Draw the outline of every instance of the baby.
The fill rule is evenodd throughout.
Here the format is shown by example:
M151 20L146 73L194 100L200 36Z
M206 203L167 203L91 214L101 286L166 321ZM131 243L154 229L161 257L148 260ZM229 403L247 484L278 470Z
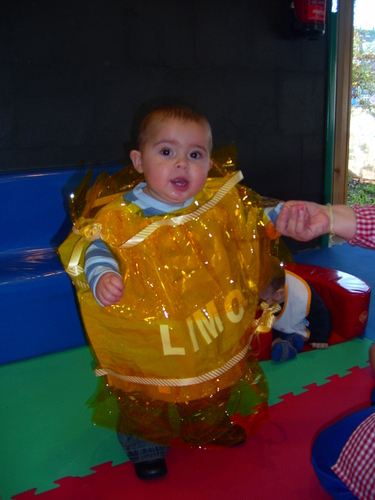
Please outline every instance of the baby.
M99 364L97 375L106 376L107 384L116 396L120 412L117 428L119 440L134 466L136 475L141 479L159 478L167 473L165 458L171 441L178 436L191 446L231 446L241 443L264 422L268 420L267 405L268 389L264 375L251 350L250 343L258 301L258 294L270 249L259 207L254 204L254 195L238 182L243 178L240 172L207 180L211 165L212 133L205 116L187 107L160 107L147 115L141 124L137 149L130 154L134 168L145 180L106 205L92 217L82 217L75 223L72 238L80 238L72 253L75 257L80 247L82 256L69 261L82 262L88 286L80 274L76 281L80 307L87 334ZM241 425L233 423L230 416L240 414L244 417ZM69 270L71 276L78 276L80 267Z
M305 280L293 273L279 266L279 272L272 279L265 289L260 292L259 299L268 304L275 302L283 306L273 325L273 339L271 353L272 360L279 362L293 359L297 353L302 351L304 347L304 342L308 342L310 346L316 349L323 349L328 348L328 338L332 331L331 314L320 297Z

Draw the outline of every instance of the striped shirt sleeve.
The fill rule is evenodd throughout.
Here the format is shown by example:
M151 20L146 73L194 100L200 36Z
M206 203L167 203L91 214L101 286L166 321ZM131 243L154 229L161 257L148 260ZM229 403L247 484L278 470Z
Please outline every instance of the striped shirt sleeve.
M84 272L86 279L95 298L102 307L103 305L98 299L96 295L96 286L98 281L105 273L112 272L116 273L121 278L119 271L119 267L118 263L104 242L100 240L95 240L88 248L86 251L85 258Z
M105 243L100 240L95 240L88 248L85 255L85 260L84 273L87 281L98 303L103 306L96 296L96 287L99 280L106 272L114 272L121 278L119 271L119 267L118 263ZM152 198L142 191L146 183L139 183L134 189L129 191L124 194L124 200L136 204L142 211L144 216L150 216L168 213L172 212L182 207L188 206L192 203L193 198L187 200L179 206L169 205L158 200Z
M375 249L375 205L369 205L363 206L357 205L353 205L352 207L356 215L357 225L357 229L356 234L354 238L347 242L351 245L358 245L362 247Z

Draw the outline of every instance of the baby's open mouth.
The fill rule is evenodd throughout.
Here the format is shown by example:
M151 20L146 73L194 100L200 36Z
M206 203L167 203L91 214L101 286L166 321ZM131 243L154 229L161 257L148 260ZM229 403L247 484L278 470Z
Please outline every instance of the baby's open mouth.
M185 188L188 186L189 182L184 178L176 178L172 180L171 179L171 183L176 187L181 188Z

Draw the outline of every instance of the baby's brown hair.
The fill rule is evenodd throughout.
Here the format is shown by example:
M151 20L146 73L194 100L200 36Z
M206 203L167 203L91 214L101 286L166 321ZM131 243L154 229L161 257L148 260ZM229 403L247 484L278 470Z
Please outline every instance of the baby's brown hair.
M275 291L276 291L285 286L285 274L281 275L283 276L274 276L271 281L270 284Z
M138 142L137 147L140 152L152 134L153 129L156 124L169 119L176 119L185 122L194 122L206 126L209 132L209 152L211 152L212 146L212 134L211 127L207 119L199 112L191 108L184 106L178 106L175 105L171 106L163 106L155 109L148 114L146 116L141 123L138 136Z
M259 292L268 289L270 286L275 291L285 287L285 270L283 265L275 256L268 255L261 264L263 264L259 286Z

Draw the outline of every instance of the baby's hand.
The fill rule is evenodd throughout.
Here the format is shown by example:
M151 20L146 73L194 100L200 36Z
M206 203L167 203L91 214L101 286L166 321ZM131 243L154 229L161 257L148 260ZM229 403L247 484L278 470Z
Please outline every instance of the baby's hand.
M117 304L123 295L124 287L122 281L118 275L112 272L108 272L101 276L96 286L96 295L99 301L105 306Z
M309 344L312 348L317 349L327 349L329 347L328 343L320 343L314 342L310 344Z

